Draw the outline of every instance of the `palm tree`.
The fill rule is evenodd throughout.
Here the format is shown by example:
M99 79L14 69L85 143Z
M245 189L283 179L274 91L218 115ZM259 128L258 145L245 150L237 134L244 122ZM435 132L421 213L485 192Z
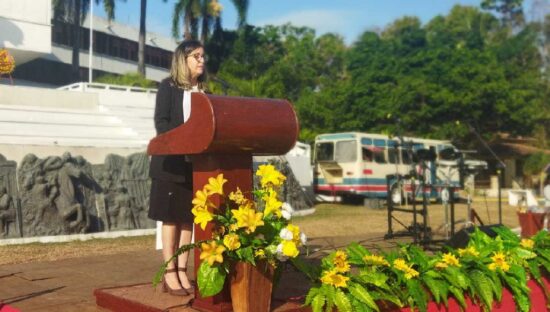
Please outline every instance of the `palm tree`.
M201 34L200 39L205 43L208 39L212 25L217 29L221 29L221 15L222 7L217 0L179 0L175 3L172 24L172 33L174 38L180 38L180 22L183 18L184 39L198 38L198 30L199 20L201 23ZM236 7L238 14L238 25L241 29L246 23L246 18L249 2L248 0L232 0L233 5Z
M138 72L144 77L146 76L145 57L145 47L146 25L146 14L147 0L141 0L140 19L139 39L138 42Z
M79 53L81 41L81 33L80 28L87 14L90 7L90 0L53 0L54 18L55 20L59 20L72 24L72 79L75 83L80 80L80 74ZM115 16L115 0L103 0L102 2L109 21L113 20ZM100 0L95 0L96 4L99 4Z

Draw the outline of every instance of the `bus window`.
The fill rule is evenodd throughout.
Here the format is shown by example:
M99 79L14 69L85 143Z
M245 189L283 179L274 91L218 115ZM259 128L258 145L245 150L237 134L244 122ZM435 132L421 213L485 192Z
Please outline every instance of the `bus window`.
M368 162L373 162L374 156L372 151L367 147L362 147L362 157L363 161Z
M375 150L374 151L374 158L375 162L381 164L385 164L386 162L385 156L384 149L379 148Z
M327 142L325 143L317 143L316 148L316 159L319 161L333 161L334 159L334 144L331 142Z
M336 144L336 150L335 157L336 161L341 162L355 162L357 158L356 145L356 141L338 141Z
M388 162L392 164L394 164L399 163L399 154L398 152L399 150L395 148L389 148L388 151Z
M412 151L406 150L401 150L402 164L406 164L407 165L412 163L411 155Z

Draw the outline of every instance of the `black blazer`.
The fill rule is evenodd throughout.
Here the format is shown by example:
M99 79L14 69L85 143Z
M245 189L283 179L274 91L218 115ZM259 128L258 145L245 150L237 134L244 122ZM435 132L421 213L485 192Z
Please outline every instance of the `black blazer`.
M183 98L184 94L183 90L175 86L170 77L162 80L157 91L154 117L154 121L157 135L168 131L177 127L183 123ZM153 155L151 159L149 175L152 178L180 183L192 181L192 164L186 160L185 155Z

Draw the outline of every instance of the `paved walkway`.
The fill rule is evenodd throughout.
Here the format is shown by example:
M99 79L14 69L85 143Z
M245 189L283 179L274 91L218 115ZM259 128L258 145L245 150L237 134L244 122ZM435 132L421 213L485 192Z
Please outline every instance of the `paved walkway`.
M24 312L31 311L76 311L80 312L95 311L107 311L96 306L95 298L93 294L94 289L150 283L159 267L162 258L159 251L151 250L105 256L93 256L61 260L50 262L37 262L25 264L16 264L0 266L0 301ZM309 242L311 254L307 257L313 260L318 259L336 248L342 248L352 241L358 241L372 248L376 245L385 248L395 245L395 241L384 241L381 236L369 238L361 237L338 237L316 238ZM306 279L289 267L283 274L282 279L274 294L274 300L281 300L291 298L302 299L309 286ZM182 307L176 311L196 311L188 307ZM190 266L192 267L192 256Z

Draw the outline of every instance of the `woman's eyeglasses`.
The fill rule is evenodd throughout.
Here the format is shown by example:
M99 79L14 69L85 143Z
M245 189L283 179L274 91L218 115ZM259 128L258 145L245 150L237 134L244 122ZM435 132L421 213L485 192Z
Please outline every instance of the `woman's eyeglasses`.
M208 60L207 59L205 54L197 53L193 54L188 55L188 57L192 57L198 62L202 59L204 61Z

